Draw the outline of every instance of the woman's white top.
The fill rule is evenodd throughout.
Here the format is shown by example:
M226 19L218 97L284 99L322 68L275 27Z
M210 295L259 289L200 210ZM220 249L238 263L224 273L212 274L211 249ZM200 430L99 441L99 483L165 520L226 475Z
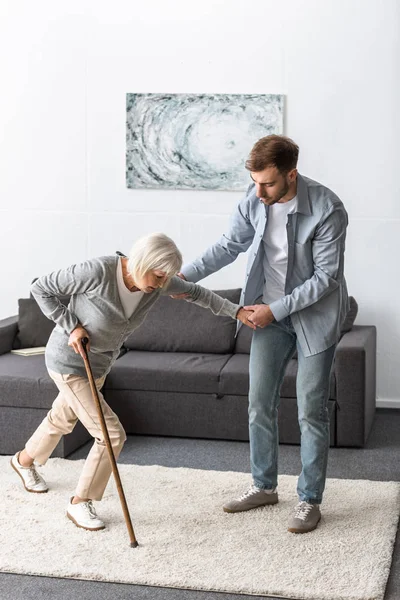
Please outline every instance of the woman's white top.
M132 316L144 294L144 292L140 291L130 291L126 286L123 279L121 258L120 258L117 265L117 282L118 290L121 302L124 310L125 316L128 320Z

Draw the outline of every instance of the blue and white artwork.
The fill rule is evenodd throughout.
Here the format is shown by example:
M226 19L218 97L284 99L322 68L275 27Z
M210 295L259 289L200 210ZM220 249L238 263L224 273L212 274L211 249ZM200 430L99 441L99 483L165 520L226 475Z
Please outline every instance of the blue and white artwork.
M244 166L250 151L256 141L265 135L283 133L283 95L225 94L141 94L127 93L126 181L129 188L196 189L201 190L245 190L249 180L249 175Z

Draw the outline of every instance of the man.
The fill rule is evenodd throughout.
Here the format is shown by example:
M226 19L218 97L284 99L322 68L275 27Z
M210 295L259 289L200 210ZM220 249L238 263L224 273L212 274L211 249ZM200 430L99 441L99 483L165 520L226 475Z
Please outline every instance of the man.
M329 443L329 417L327 408L331 370L341 326L348 309L348 298L344 272L344 257L347 214L340 199L328 188L299 174L297 168L299 147L286 136L270 135L259 140L253 148L246 166L253 181L234 213L227 233L193 262L182 269L182 277L192 282L196 282L234 261L240 253L250 250L241 304L253 311L248 318L255 326L250 355L249 426L251 470L254 484L241 496L222 507L227 512L238 512L278 503L277 482L279 391L287 365L297 348L298 356L297 393L299 422L301 431L301 451L302 469L297 488L299 500L287 527L290 532L303 533L315 530L321 518L320 508L325 484Z

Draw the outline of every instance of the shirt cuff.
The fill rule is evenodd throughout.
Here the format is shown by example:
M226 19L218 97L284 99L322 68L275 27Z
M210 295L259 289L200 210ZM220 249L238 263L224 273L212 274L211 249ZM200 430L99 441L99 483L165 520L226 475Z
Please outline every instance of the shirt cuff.
M283 300L284 299L279 299L269 304L269 307L273 314L276 321L280 321L287 317L290 314L284 305Z
M228 316L235 320L237 319L237 314L240 310L241 306L231 302L226 299L225 299L223 308Z
M183 274L187 281L196 283L200 278L199 278L195 268L190 265L182 267L182 268L180 272Z

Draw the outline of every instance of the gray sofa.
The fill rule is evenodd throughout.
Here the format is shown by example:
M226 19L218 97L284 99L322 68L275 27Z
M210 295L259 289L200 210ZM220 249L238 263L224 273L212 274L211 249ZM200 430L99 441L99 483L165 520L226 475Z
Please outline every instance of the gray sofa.
M105 398L119 416L127 434L138 434L240 440L248 440L247 414L249 381L248 372L251 330L243 326L235 339L235 322L229 318L216 317L210 312L185 301L162 297L154 306L142 326L126 340L125 347L106 380L103 390ZM54 325L42 315L33 299L22 299L19 303L19 316L0 320L0 454L11 454L20 449L48 411L57 393L57 388L47 374L43 355L24 357L10 354L12 348L44 345ZM373 421L375 411L376 331L374 326L352 326L358 306L352 298L351 309L337 350L334 369L331 378L329 409L331 417L331 446L361 447L365 444ZM281 443L299 444L300 434L297 418L296 387L297 359L293 358L289 363L281 390L281 400L279 412L279 431ZM90 438L79 422L74 431L61 440L53 455L65 457ZM216 292L233 301L239 302L240 289Z

